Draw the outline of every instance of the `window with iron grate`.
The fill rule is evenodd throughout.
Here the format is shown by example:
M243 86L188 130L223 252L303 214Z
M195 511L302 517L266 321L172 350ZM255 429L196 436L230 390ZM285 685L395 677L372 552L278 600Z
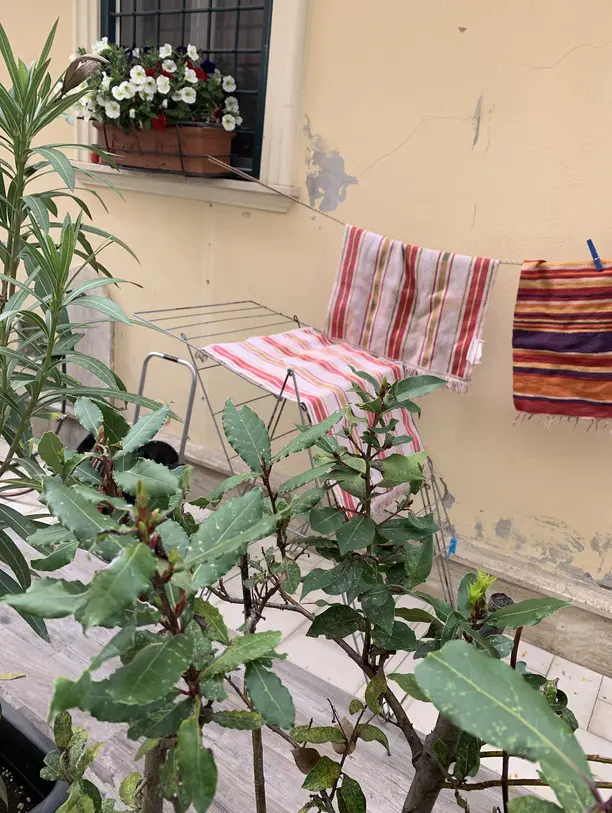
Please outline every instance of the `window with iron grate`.
M101 0L101 34L111 41L125 46L169 43L175 46L195 45L203 58L215 62L222 72L234 74L238 87L235 94L239 99L243 123L232 143L232 165L258 178L260 172L270 36L273 0Z

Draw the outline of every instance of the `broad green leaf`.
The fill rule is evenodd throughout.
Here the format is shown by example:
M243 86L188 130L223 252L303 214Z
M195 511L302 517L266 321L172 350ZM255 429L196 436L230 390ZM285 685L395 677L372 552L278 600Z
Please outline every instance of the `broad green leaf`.
M323 535L328 535L337 531L340 527L346 523L346 517L344 513L336 508L327 507L325 508L314 508L310 513L310 521L312 530Z
M74 490L51 478L44 478L44 498L49 508L62 524L72 532L80 542L92 544L100 532L119 528L118 524L110 517L99 512L95 507L74 492Z
M49 572L57 570L71 563L74 559L78 547L78 543L76 539L73 538L60 542L52 553L48 557L37 559L32 559L30 563L32 568L38 571Z
M17 578L20 584L24 590L30 586L31 582L30 571L26 560L17 545L4 530L0 530L0 561L5 563L11 570Z
M318 424L304 429L274 456L273 461L275 462L284 458L294 453L306 450L312 447L323 437L328 434L333 427L342 420L345 415L345 410L339 410L328 417Z
M110 678L110 693L115 699L128 704L146 704L165 696L176 683L191 661L193 648L191 639L183 634L166 639L159 643L151 644L139 652L131 663L118 669Z
M0 570L0 598L7 596L15 596L23 594L23 588L4 571ZM50 638L45 623L41 619L36 616L17 610L25 622L44 640L50 643Z
M81 607L86 599L86 585L77 581L65 581L48 578L36 579L26 592L12 595L4 595L2 601L20 612L43 618L61 618L71 615Z
M136 799L136 791L142 780L142 775L138 772L133 772L124 778L120 784L119 793L120 800L129 808L135 808L137 804Z
M440 650L429 654L423 662L417 665L415 673L418 683L436 706L450 721L469 733L511 754L524 757L534 762L540 762L544 769L547 765L579 779L583 776L590 778L589 766L579 745L566 723L557 717L543 696L531 688L520 674L502 662L489 657L464 641L452 641Z
M190 636L192 640L193 646L192 662L195 668L199 670L212 660L212 652L213 654L212 644L210 639L197 621L193 620L187 625L186 634Z
M299 587L301 579L301 571L298 563L291 559L286 559L283 564L283 570L281 574L286 576L282 584L282 588L284 592L290 595L296 592Z
M455 761L454 776L463 779L469 776L476 776L480 767L480 753L482 745L482 741L478 738L466 732L462 732L458 743Z
M134 646L136 627L129 625L120 630L113 637L92 660L89 667L90 672L99 669L107 660L120 656L125 652Z
M204 619L207 629L209 635L212 640L217 641L227 646L230 642L227 626L219 609L206 600L197 597L194 602L194 613Z
M534 625L563 607L571 606L572 603L551 597L543 597L524 600L501 608L490 614L486 620L487 625L494 627L514 629L524 626Z
M433 515L427 515L421 518L412 514L405 517L396 517L388 520L378 527L379 532L386 540L400 544L404 544L410 541L421 541L425 539L438 531L439 527L434 520Z
M430 575L433 563L434 555L434 548L432 536L420 544L409 544L405 546L405 557L404 564L406 573L409 581L412 587L416 586L425 582Z
M507 636L501 635L486 636L487 643L495 648L498 654L501 659L508 657L511 654L513 646L513 640Z
M341 769L339 763L324 755L316 764L306 777L302 785L304 789L314 792L318 792L333 787L340 777Z
M427 395L431 392L446 386L447 382L443 379L435 376L427 375L417 375L408 377L397 382L393 385L391 391L394 398L401 403L402 401Z
M440 621L445 622L450 614L454 612L453 607L442 599L434 597L429 594L418 591L412 591L412 595L423 600L424 601L434 608L436 614Z
M360 596L361 605L366 616L371 623L381 628L383 632L391 635L393 631L395 610L395 602L387 585L376 585Z
M365 700L368 708L376 714L382 714L382 706L381 701L387 690L387 683L385 675L381 672L374 676L367 684L365 694Z
M341 555L344 556L349 552L368 548L373 542L376 529L376 525L370 517L355 516L342 525L336 532L336 538Z
M460 583L458 590L457 608L459 613L466 618L470 618L470 611L468 593L468 586L474 584L477 580L477 575L473 572L468 572L463 577Z
M270 437L265 425L256 413L248 406L244 405L237 409L229 398L223 410L222 421L225 434L228 441L234 450L250 468L254 472L259 473L263 472L262 461L268 466L271 458Z
M366 742L378 742L384 746L389 756L391 754L388 739L385 733L381 729L376 726L367 723L365 724L360 724L357 728L358 737Z
M219 560L230 566L224 572L230 569L240 556L244 554L249 543L265 537L271 533L276 523L274 518L262 518L263 506L263 496L261 490L257 489L228 501L204 520L197 531L190 538L191 549L186 558L186 563L193 571L194 584L198 587L204 587L211 574L207 572L207 564Z
M422 702L430 702L428 697L419 686L414 674L410 673L406 674L392 673L387 677L397 683L404 692Z
M137 740L143 737L164 737L176 734L181 723L193 713L193 699L187 699L180 703L169 702L156 710L148 711L148 706L131 706L138 712L128 730L128 739Z
M563 809L553 802L534 796L529 795L514 798L509 800L509 813L564 813Z
M364 618L355 610L350 606L343 604L334 604L315 618L307 632L307 637L316 637L323 636L330 639L347 637L359 630L365 630Z
M591 789L583 779L578 779L573 775L549 765L542 768L542 778L549 783L563 809L567 813L583 813L593 805L594 799Z
M379 485L383 488L390 488L407 483L414 484L412 483L420 484L425 480L425 476L423 472L423 468L428 456L426 452L419 452L407 456L400 454L392 454L380 461L378 465L383 475L383 479Z
M316 568L306 575L303 582L302 599L314 590L321 589L329 595L341 595L350 591L359 583L363 570L363 562L358 559L347 559L335 567L328 570Z
M124 491L135 497L139 481L143 484L147 494L150 498L170 496L180 491L179 479L176 474L163 465L147 459L139 459L133 468L127 471L120 472L116 471L114 475L115 482Z
M319 465L291 478L282 484L278 490L278 494L285 494L293 491L317 479L325 480L325 476L329 473L333 464L332 462Z
M265 667L257 661L247 664L245 675L245 684L255 710L269 723L284 729L289 729L293 727L295 720L295 709L290 693L275 673Z
M227 699L227 693L224 686L224 679L222 675L220 675L200 680L200 692L202 696L208 700L213 700L218 702L222 702Z
M311 743L315 744L330 743L336 743L340 744L345 742L344 736L340 730L333 726L323 726L321 727L304 725L296 727L291 731L291 735L294 740L299 743Z
M64 445L60 438L53 432L46 432L42 437L38 445L38 453L49 468L57 474L62 474L64 463Z
M146 545L139 542L124 549L121 555L114 560L109 567L95 575L91 583L87 602L83 610L81 620L84 629L99 625L129 605L150 586L150 579L156 569L157 561L151 549Z
M207 500L208 504L217 502L228 492L236 488L244 483L254 479L257 476L252 472L243 473L234 475L224 480L208 495Z
M294 496L291 503L291 509L293 516L310 513L311 509L320 503L327 493L327 489L321 487L317 487L301 492Z
M349 714L353 715L360 712L364 710L365 707L361 701L357 699L352 699L349 704Z
M228 673L239 666L246 664L267 654L279 644L281 639L281 633L274 631L267 631L263 632L234 637L225 651L212 662L202 673L202 677L206 678L215 675Z
M158 526L157 531L161 537L163 546L167 554L173 551L177 551L180 556L184 558L187 553L189 544L189 538L184 528L172 519L168 519Z
M379 627L374 627L372 638L373 642L378 648L390 651L394 651L398 650L410 652L415 651L417 647L417 641L415 633L408 625L395 621L393 624L392 632L389 634Z
M105 436L105 441L110 444L119 444L128 432L130 427L124 416L117 410L107 405L100 403L98 406L103 417L104 430Z
M169 410L168 405L164 405L158 409L149 413L140 418L130 429L123 439L122 448L115 457L120 457L128 453L139 449L154 438L165 422L167 418Z
M436 620L433 615L422 609L418 608L408 608L396 607L395 614L397 616L408 622L421 622L434 623Z
M217 786L217 770L212 752L208 749L203 747L199 721L197 713L183 722L179 728L176 755L181 774L181 781L187 796L197 813L206 813L213 801Z
M246 730L252 730L261 728L264 723L262 716L259 713L250 711L217 711L212 714L211 720L222 727L233 729Z
M366 813L366 798L358 782L354 780L344 773L342 780L342 784L338 791L339 809L340 813Z

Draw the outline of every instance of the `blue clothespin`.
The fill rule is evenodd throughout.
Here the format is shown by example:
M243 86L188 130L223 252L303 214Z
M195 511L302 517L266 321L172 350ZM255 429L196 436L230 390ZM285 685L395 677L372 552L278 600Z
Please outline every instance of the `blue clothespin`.
M449 547L447 552L446 559L450 559L451 555L456 554L457 544L457 540L455 537L451 538Z
M603 271L603 266L601 260L595 247L592 239L588 239L587 244L593 259L597 271Z

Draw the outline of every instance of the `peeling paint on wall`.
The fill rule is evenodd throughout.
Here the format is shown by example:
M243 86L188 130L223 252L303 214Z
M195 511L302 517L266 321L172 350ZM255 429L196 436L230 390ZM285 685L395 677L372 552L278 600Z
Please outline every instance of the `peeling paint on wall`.
M510 532L512 528L512 520L508 519L500 519L495 526L495 532L497 536L504 539L508 539Z
M340 203L345 202L348 186L358 184L357 178L346 173L344 159L337 150L329 149L321 136L312 132L309 118L307 116L304 131L308 139L307 158L308 170L306 184L310 205L317 208L323 212L335 211Z
M482 117L483 107L483 96L482 92L478 99L473 117L474 135L472 147L476 146L479 140Z

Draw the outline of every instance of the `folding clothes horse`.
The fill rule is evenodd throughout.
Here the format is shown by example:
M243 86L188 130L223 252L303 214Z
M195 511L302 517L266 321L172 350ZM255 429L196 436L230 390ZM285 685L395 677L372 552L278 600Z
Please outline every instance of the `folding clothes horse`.
M274 335L256 336L240 342L211 344L201 348L201 353L276 396L285 398L303 405L312 424L349 404L357 406L360 398L350 389L359 379L351 368L368 372L378 380L396 381L408 373L430 373L444 378L452 390L468 390L474 364L479 362L483 321L499 262L418 248L347 225L345 233L342 254L323 333L311 328L299 328ZM411 413L400 409L393 415L398 421L397 433L414 439L392 451L408 454L422 450L422 443ZM372 507L376 513L383 512L398 495L391 493L378 498ZM337 499L349 512L357 507L355 498L337 488Z

